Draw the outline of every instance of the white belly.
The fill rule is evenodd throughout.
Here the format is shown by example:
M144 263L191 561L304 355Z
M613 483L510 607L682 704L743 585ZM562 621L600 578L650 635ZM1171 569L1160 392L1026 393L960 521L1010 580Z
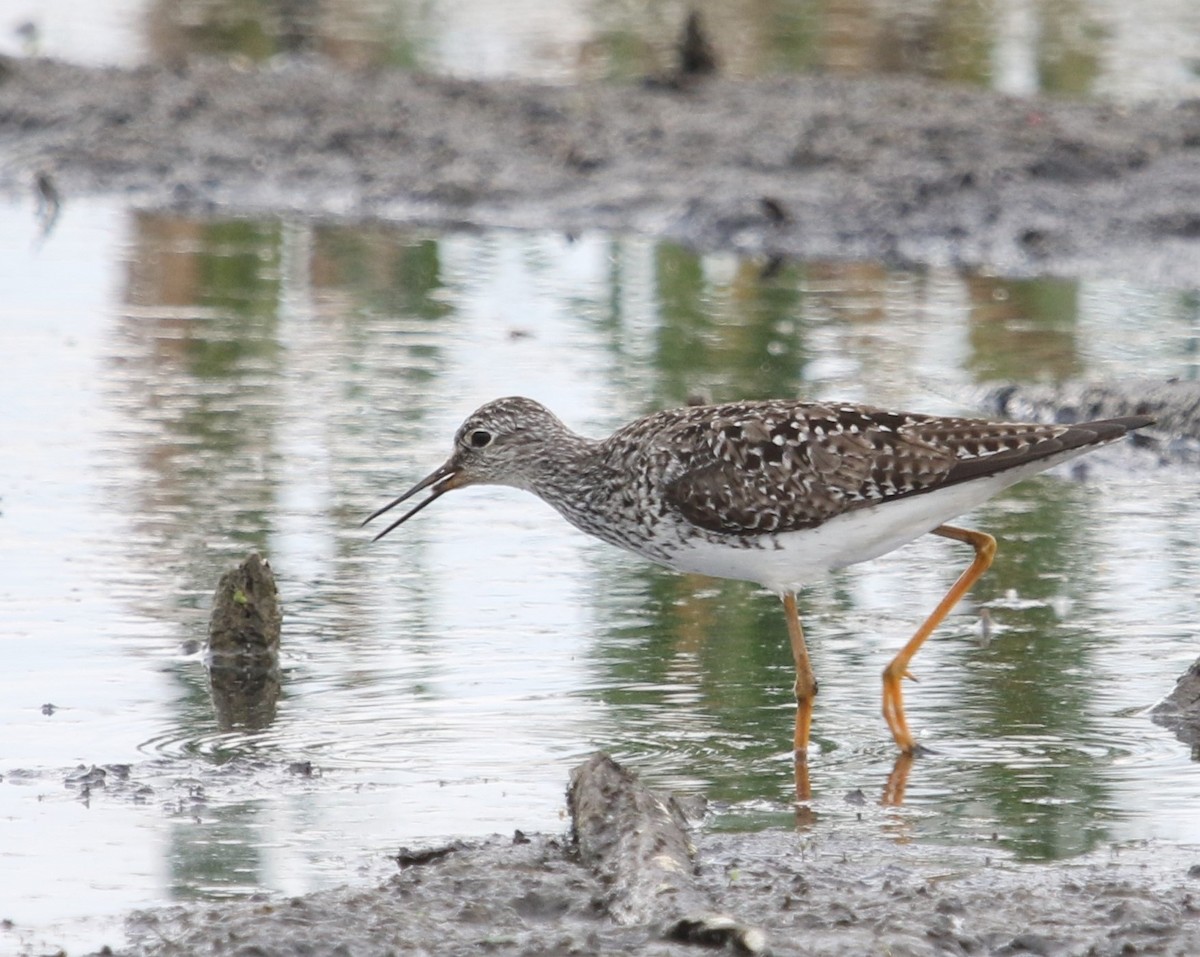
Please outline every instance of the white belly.
M668 564L676 570L724 578L757 582L780 594L798 589L841 567L879 557L915 539L992 497L1004 488L1045 469L1049 463L1039 462L998 475L845 513L813 529L762 536L761 547L732 547L698 538L688 542L672 554Z

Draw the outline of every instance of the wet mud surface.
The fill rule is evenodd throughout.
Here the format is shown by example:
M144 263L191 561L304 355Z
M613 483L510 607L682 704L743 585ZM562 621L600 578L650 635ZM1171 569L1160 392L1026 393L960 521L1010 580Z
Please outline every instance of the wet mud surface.
M1113 106L1011 98L923 83L802 77L740 82L714 78L683 85L549 87L515 83L485 84L395 73L349 73L299 61L260 71L213 64L177 69L99 70L39 61L0 62L0 190L14 196L37 190L46 206L84 195L122 195L137 207L216 215L281 215L436 226L627 230L761 256L986 266L1012 274L1121 275L1147 282L1200 285L1200 102L1125 111ZM527 953L695 954L708 947L787 954L997 954L1091 955L1200 953L1200 854L1165 845L1130 848L1065 864L1014 864L993 858L988 848L930 848L890 834L844 836L806 820L792 830L733 836L686 829L675 810L620 774L590 781L591 804L572 799L576 834L519 836L404 852L390 881L297 897L187 906L132 915L126 941L104 941L118 954L336 955ZM1016 418L1130 413L1147 391L1117 397L1011 390L991 397L996 410ZM1152 410L1180 440L1178 459L1196 460L1195 391L1182 386ZM82 768L75 786L146 796L129 768Z
M677 239L695 247L773 256L986 266L1008 274L1125 275L1144 282L1195 285L1200 275L1200 101L1131 109L1073 101L1018 98L897 78L884 81L810 77L555 87L513 82L481 83L393 72L347 72L300 60L257 70L205 63L177 69L97 70L49 62L8 60L0 73L0 189L12 193L50 186L63 203L80 194L116 193L143 207L239 215L295 215L432 225L637 231Z
M654 795L605 757L596 755L573 773L571 806L577 838L520 835L402 855L395 876L374 888L349 888L295 898L181 907L135 914L127 924L131 942L117 953L151 955L314 955L606 953L680 955L710 952L823 955L1063 955L1192 954L1200 952L1200 857L1167 847L1124 848L1067 865L1014 865L994 860L986 847L931 850L903 840L903 836L847 839L810 825L744 836L688 832L668 800ZM610 815L592 813L600 805L616 808Z

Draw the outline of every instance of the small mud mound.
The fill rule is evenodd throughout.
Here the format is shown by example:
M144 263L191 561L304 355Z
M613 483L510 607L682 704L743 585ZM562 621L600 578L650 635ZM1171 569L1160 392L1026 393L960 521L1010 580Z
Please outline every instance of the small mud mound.
M215 594L205 655L211 693L220 728L224 731L239 727L251 730L261 730L273 722L280 693L279 649L282 617L274 574L267 562L254 552L236 568L222 575Z

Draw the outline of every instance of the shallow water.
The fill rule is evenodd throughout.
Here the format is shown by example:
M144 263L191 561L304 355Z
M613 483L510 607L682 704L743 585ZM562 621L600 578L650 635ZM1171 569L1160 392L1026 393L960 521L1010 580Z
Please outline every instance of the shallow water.
M458 492L376 545L359 521L443 460L459 419L486 399L517 392L541 399L579 430L598 435L641 413L703 393L714 399L799 394L945 412L970 410L993 379L1197 377L1200 300L1195 291L810 263L762 278L762 264L625 237L486 232L454 235L274 222L203 222L131 213L113 202L74 201L44 239L27 204L0 212L0 510L0 899L20 930L162 901L310 889L387 873L397 846L500 831L562 829L565 776L582 755L605 748L661 787L708 794L718 828L792 827L790 655L778 601L751 586L673 575L576 533L534 498L499 488ZM879 670L962 567L962 548L932 538L808 590L800 602L821 687L814 728L814 828L870 828L930 846L982 842L1015 859L1059 859L1142 838L1200 844L1200 766L1144 714L1197 654L1195 581L1200 573L1200 490L1193 473L1111 449L1093 457L1084 482L1062 473L1027 482L969 517L1002 540L997 564L919 656L906 701L918 737L937 752L917 762L900 809L879 804L895 755L879 711ZM199 653L216 578L253 548L270 556L284 604L283 695L275 723L257 733L218 730ZM980 609L993 620L991 641L981 641ZM84 780L92 766L107 767L104 784Z

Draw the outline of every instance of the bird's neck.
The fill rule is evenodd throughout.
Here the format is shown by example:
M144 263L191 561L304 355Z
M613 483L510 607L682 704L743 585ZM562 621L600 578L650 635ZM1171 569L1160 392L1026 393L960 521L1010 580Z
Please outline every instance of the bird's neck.
M588 486L587 478L597 465L597 450L600 443L564 429L546 442L538 451L528 473L529 489L540 496L549 499L581 493Z
M558 510L567 520L578 527L585 527L595 511L597 491L603 487L602 473L604 468L602 457L603 443L564 429L543 447L528 475L528 489Z

